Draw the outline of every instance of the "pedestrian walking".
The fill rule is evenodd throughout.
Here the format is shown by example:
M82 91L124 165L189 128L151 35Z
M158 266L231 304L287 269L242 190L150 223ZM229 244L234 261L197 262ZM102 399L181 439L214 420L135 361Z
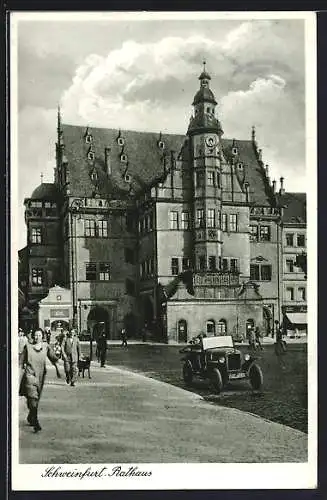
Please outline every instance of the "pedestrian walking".
M263 347L260 340L262 335L261 334L260 328L257 326L255 329L255 340L257 347L261 350L263 350Z
M107 346L107 342L106 333L104 332L102 332L99 337L98 342L98 354L100 359L101 367L105 367L106 356Z
M251 349L251 350L256 351L256 345L255 340L256 340L254 327L250 327L248 331L248 337L249 345Z
M50 344L51 338L51 331L50 327L45 327L45 339L48 344Z
M80 345L76 330L72 329L69 333L68 331L66 337L63 341L62 348L62 358L64 362L64 368L66 376L66 382L72 386L75 386L77 380L78 372L78 367L77 367L80 356Z
M127 342L127 333L125 328L122 328L121 332L122 346L123 347L128 347Z
M27 342L27 338L24 333L22 329L23 328L19 328L18 333L18 354L21 355L24 349L24 348L28 341Z
M41 428L38 418L38 409L46 374L46 357L56 366L58 359L50 346L42 342L43 334L42 329L38 329L34 332L33 339L33 344L27 341L19 358L19 362L21 373L21 378L19 392L19 396L26 396L27 406L29 411L27 419L28 423L33 427L35 432L39 432Z

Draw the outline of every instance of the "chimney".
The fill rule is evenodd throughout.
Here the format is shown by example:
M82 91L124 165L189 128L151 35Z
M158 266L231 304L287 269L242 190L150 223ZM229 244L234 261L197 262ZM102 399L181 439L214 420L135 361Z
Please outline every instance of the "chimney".
M244 184L246 196L246 202L249 202L249 184L250 183L246 182Z
M286 194L285 193L284 184L283 186L284 180L284 179L282 176L280 179L280 189L279 193L282 195Z
M111 175L111 168L110 155L111 149L107 147L105 149L105 163L106 171L108 175Z
M262 148L258 149L258 159L261 163L262 159L262 149L260 149Z
M253 146L257 147L256 136L256 130L254 124L252 127L251 137Z
M273 180L272 183L272 188L274 194L276 191L276 180Z
M268 184L270 184L269 170L269 166L267 163L265 166L266 179L267 177Z
M171 150L170 152L171 156L171 167L174 171L176 167L176 156L175 151Z

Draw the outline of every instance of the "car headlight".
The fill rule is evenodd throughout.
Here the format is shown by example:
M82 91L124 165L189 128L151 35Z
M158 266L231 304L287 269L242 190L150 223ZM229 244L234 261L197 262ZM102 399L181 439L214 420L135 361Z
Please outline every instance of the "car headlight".
M250 355L249 354L245 354L244 356L244 360L247 361L251 360L250 359Z
M225 363L225 358L224 357L220 357L219 359L218 357L218 361L221 363Z

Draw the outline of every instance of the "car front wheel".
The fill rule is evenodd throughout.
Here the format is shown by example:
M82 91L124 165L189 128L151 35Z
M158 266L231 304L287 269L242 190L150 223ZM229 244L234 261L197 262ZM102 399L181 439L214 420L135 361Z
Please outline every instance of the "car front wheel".
M256 363L252 364L249 370L249 377L250 383L253 389L256 390L260 390L263 384L263 375L261 369Z
M183 379L186 384L189 385L192 383L193 377L193 370L190 361L186 361L183 366Z
M212 370L211 379L212 385L217 395L218 394L221 392L221 391L223 387L223 382L221 373L219 369L216 368Z

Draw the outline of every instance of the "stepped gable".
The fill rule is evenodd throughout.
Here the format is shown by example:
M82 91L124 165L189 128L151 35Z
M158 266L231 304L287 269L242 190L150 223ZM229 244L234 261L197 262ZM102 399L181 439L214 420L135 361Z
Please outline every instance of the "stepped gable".
M269 186L264 169L259 162L251 140L236 140L235 145L238 150L238 154L236 157L236 162L243 162L245 174L245 179L249 184L250 200L254 205L263 206L270 206L273 204L271 187ZM231 161L233 157L232 154L233 140L223 138L225 139L221 139L224 155L227 161Z
M306 193L293 193L289 192L282 195L278 195L279 199L279 203L284 207L282 219L283 223L306 223Z
M90 172L95 169L98 176L98 194L105 196L127 196L131 189L138 192L164 174L164 167L162 158L164 153L170 158L170 151L174 150L178 155L187 137L180 135L164 134L112 129L99 128L91 127L88 132L92 135L92 149L95 155L94 163L87 159L87 153L90 145L85 143L85 137L86 127L62 124L64 153L68 163L70 186L70 194L77 196L91 196L95 186L90 177ZM111 174L107 176L107 168L105 162L105 148L110 148L110 164ZM123 146L119 145L117 141L119 136L125 141ZM121 162L121 153L127 156L127 162ZM158 144L160 139L166 146L162 150ZM124 181L127 173L130 177L130 182Z

